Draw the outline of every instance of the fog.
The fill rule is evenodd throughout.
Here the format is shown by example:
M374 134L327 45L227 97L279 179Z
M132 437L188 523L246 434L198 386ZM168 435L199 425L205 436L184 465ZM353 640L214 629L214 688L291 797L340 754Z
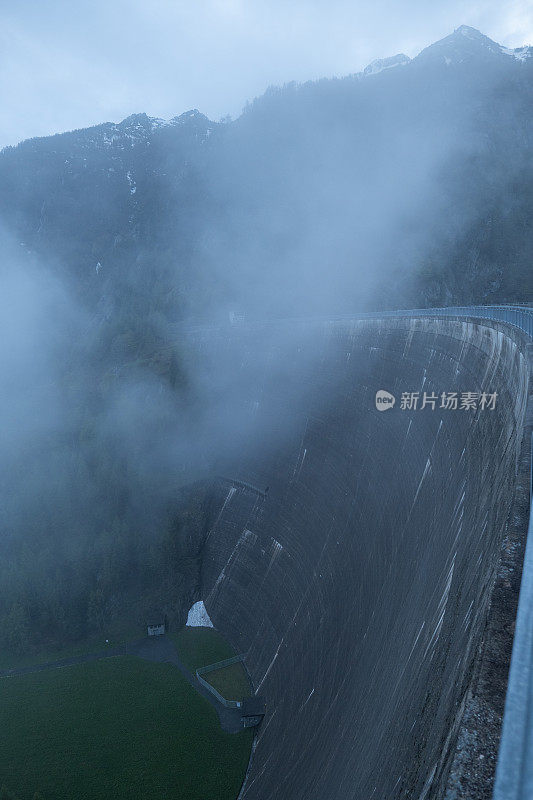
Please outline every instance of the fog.
M493 44L467 29L446 45L457 61L450 70L439 50L376 75L289 85L266 92L235 121L216 124L194 117L170 128L152 130L143 141L137 121L118 132L95 130L28 144L1 154L2 274L0 429L0 502L4 531L0 544L0 640L19 652L47 641L64 642L131 621L138 625L155 603L180 623L197 590L202 544L209 523L207 486L216 476L236 477L240 460L259 460L273 454L291 434L308 381L320 381L312 354L316 325L292 325L293 319L327 320L333 316L383 308L474 301L474 293L504 292L500 256L509 250L504 223L492 230L493 221L513 219L513 236L527 214L529 195L515 192L524 175L525 141L530 141L530 65L492 51ZM68 36L71 20L54 29L59 3L45 20L38 15L23 29L29 37L37 24L43 37ZM218 4L216 13L243 15L251 32L273 12L259 4L247 13L237 4ZM83 75L95 85L83 96L98 119L105 109L93 101L103 65L97 62ZM512 238L517 276L527 260L530 244L526 234ZM380 47L397 37L385 56L404 49L407 28L393 31L394 13ZM104 12L103 47L116 30L115 11ZM428 35L413 6L407 17L418 38ZM250 74L257 84L264 80L260 51ZM318 26L326 11L315 5L306 23ZM289 78L299 51L277 65ZM279 8L279 34L296 21ZM440 26L446 15L441 5L426 24ZM116 54L126 72L132 63L120 43ZM290 382L295 359L303 379L297 387ZM125 29L147 15L140 3ZM326 410L331 387L324 387L320 402ZM264 408L262 397L275 397L279 385L279 400ZM181 9L190 27L199 19ZM365 24L377 31L373 10ZM158 83L150 69L143 78ZM199 85L184 77L191 92ZM105 90L115 94L114 77ZM25 20L11 13L11 24ZM150 62L150 47L140 61Z
M301 388L280 394L280 401L257 414L259 403L250 403L250 396L286 382L292 368L285 358L298 356L298 339L279 331L257 331L243 340L241 331L217 344L216 328L204 340L180 337L182 381L178 388L143 364L117 367L108 358L100 359L92 344L99 339L94 319L57 276L57 267L34 256L22 256L7 234L2 235L4 311L1 324L0 453L0 507L2 520L0 586L0 635L4 651L22 655L96 634L115 637L133 628L140 634L146 615L154 605L168 614L173 623L182 622L197 586L198 554L205 533L202 507L205 489L215 477L236 478L232 465L243 459L264 457L276 449L290 432ZM267 351L278 360L264 372ZM232 330L226 325L223 336Z

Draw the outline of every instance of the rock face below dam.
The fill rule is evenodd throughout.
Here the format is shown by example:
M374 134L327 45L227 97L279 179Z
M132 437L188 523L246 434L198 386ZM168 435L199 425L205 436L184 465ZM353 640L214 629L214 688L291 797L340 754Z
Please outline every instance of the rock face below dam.
M397 319L308 324L292 323L228 331L226 335L196 334L197 351L218 365L228 359L245 430L217 478L211 528L204 547L201 592L211 620L242 654L257 693L265 698L268 712L256 735L251 763L240 797L246 800L383 800L441 797L487 613L499 554L513 496L529 377L522 338L504 325L454 319ZM497 393L495 408L441 409L441 393ZM394 408L378 412L374 397L381 388L396 396ZM420 392L418 409L401 408L401 395ZM439 397L436 403L421 409L423 393Z

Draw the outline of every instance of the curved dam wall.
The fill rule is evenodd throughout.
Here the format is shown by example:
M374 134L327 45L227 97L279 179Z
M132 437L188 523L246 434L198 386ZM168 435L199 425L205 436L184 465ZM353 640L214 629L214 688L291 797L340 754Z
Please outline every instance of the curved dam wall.
M213 622L245 657L256 692L265 698L268 712L256 735L251 763L241 796L247 800L357 800L436 797L441 794L487 612L498 556L512 499L529 376L520 336L501 326L451 319L397 319L329 323L280 332L267 328L198 339L198 347L220 362L235 348L235 338L240 336L237 385L243 415L252 421L216 483L215 514L203 553L202 596ZM441 392L497 392L495 409L439 409ZM401 409L403 392L436 393L436 408ZM397 397L394 408L379 412L374 397L383 388ZM289 368L279 374L280 354Z

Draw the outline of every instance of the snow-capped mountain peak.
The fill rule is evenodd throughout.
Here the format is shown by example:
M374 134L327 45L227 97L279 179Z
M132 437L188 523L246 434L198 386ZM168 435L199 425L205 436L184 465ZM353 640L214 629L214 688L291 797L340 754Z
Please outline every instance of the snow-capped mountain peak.
M465 37L474 41L480 41L484 40L488 38L478 30L470 26L465 25L461 25L455 30L453 35L460 35Z
M522 61L526 60L531 54L531 48L524 47L511 50L497 43L476 29L466 25L461 25L451 34L424 49L415 60L426 62L432 61L434 63L443 62L448 65L453 65L474 61L485 61L496 58L506 58L513 57Z

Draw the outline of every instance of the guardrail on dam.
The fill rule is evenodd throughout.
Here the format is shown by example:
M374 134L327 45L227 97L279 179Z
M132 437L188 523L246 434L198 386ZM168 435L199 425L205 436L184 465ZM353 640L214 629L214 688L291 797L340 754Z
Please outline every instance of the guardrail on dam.
M243 416L250 416L241 455L223 466L235 483L218 482L216 521L206 543L202 569L202 595L212 621L244 656L255 689L267 700L267 714L255 738L250 768L240 795L243 800L371 800L443 797L486 619L515 488L529 391L532 321L527 308L483 307L394 312L321 322L247 326L214 337L198 331L196 345L219 361L231 353L238 337L238 387ZM516 749L513 702L517 689L517 653L532 611L525 577L522 589L496 793L505 782L506 760ZM455 394L459 398L478 398L475 404L441 406L441 397ZM381 412L375 402L380 389L396 398L395 405ZM416 395L421 402L412 406L405 399ZM499 793L498 800L525 796ZM270 487L264 495L247 487Z
M218 701L227 708L240 708L242 703L239 701L227 699L223 696L207 681L202 676L213 671L239 662L243 660L243 655L238 655L227 659L207 665L205 667L196 669L195 673L198 680L206 689L216 697Z

